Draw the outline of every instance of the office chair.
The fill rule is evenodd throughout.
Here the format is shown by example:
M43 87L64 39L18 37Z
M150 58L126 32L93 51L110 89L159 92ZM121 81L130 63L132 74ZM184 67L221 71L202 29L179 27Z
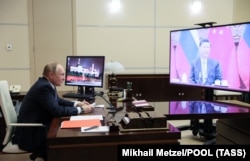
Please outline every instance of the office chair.
M17 144L12 144L11 139L16 126L35 127L43 127L45 128L43 124L35 123L17 123L17 114L14 107L12 100L10 95L8 82L5 80L1 80L0 83L0 105L1 109L4 119L6 126L6 131L5 136L2 143L2 148L3 146L2 152L7 153L23 153L27 152L19 148Z

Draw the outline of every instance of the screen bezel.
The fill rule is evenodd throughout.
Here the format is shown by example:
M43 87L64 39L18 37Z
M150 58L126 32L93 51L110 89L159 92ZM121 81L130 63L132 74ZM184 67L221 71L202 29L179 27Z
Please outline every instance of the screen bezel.
M66 65L65 69L66 67L65 74L65 86L70 86L87 87L91 87L95 88L93 87L102 88L104 85L104 72L105 60L105 56L67 56L66 59ZM100 79L101 77L100 81L101 81L100 85L98 84L80 83L82 84L76 83L69 83L67 80L67 79L69 76L69 68L71 65L69 61L71 60L69 59L79 59L84 60L89 59L90 62L92 59L95 60L99 59L98 63L99 62L102 63L98 66L100 66Z
M214 29L222 27L234 26L247 24L248 26L246 33L250 32L249 31L249 28L250 22L243 22L241 23L237 23L220 25L204 27L189 28L185 29L172 30L170 31L169 52L169 69L170 79L169 83L172 84L182 85L187 86L192 86L201 87L209 89L218 89L232 91L249 92L250 90L250 83L247 84L246 89L243 89L234 87L218 86L214 85L212 86L196 84L190 83L191 82L186 83L175 81L173 81L172 72L173 74L172 68L174 68L173 62L171 62L174 56L177 56L173 54L174 47L173 46L175 42L173 40L173 33L176 32L174 33L180 32L200 30L200 31L204 29ZM247 78L249 82L250 79L249 74ZM181 76L179 76L179 79L181 79ZM249 51L248 49L246 53ZM179 43L178 41L177 45ZM191 67L191 64L190 65Z

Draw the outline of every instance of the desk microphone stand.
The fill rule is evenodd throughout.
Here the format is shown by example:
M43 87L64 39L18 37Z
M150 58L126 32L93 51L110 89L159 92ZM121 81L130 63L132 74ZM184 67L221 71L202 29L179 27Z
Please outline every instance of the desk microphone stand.
M109 109L109 112L107 112L113 115L112 117L113 119L117 111L111 103L103 96L103 92L99 92L101 93L95 93L95 96L98 96L102 98L109 106L107 109ZM119 126L117 126L115 120L113 121L108 120L107 122L106 120L106 122L110 128L111 133L112 132L116 132L119 131Z

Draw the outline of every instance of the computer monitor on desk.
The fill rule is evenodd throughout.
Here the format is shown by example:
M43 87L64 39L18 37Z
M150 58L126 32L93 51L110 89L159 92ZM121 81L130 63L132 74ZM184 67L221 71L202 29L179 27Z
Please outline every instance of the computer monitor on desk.
M70 97L70 98L74 97L78 98L81 97L84 99L90 97L94 97L95 90L93 89L96 87L100 88L103 87L104 77L104 68L105 56L67 56L66 61L66 69L65 86L77 86L77 93L68 93L62 96L66 97Z

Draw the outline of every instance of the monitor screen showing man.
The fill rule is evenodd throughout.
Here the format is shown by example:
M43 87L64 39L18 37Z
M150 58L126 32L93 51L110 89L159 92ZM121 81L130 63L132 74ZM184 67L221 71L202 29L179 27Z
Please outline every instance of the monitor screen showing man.
M194 28L170 31L170 83L175 84L204 87L209 88L248 92L250 91L250 66L249 62L250 58L250 22L246 22L244 23L230 24L217 26L213 26L201 28Z

